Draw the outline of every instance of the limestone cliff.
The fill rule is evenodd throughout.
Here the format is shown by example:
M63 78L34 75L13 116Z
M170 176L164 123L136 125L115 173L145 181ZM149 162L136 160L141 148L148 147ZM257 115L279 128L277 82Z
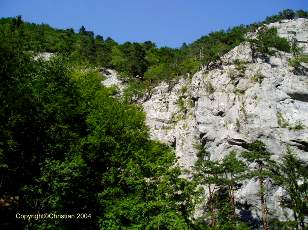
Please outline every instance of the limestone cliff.
M194 163L196 159L196 153L195 144L202 144L211 154L214 159L221 159L232 150L243 151L247 143L257 139L262 140L270 151L274 154L273 159L278 160L285 151L287 146L291 147L300 158L308 162L308 75L306 63L302 63L296 69L289 64L292 54L278 51L272 56L266 55L258 55L250 42L244 42L222 57L213 67L199 71L190 78L182 78L174 85L163 83L153 89L151 97L141 103L147 116L146 121L152 138L167 143L174 148L181 167L189 169ZM267 25L269 27L276 27L280 36L285 37L291 41L296 41L303 49L304 54L308 52L308 19L298 19L284 21ZM258 202L257 193L257 180L248 180L243 182L241 189L237 192L236 197L239 202L250 204L253 218L258 218L259 212L256 207ZM268 181L267 185L270 190L268 195L270 212L281 219L291 216L290 210L282 209L279 204L279 199L285 193L281 188L273 186Z

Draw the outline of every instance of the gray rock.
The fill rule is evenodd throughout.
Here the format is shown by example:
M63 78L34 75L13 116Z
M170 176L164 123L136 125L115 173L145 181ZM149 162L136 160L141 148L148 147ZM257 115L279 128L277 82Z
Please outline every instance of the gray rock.
M124 91L127 86L121 79L120 81L120 77L117 72L117 71L110 69L106 69L104 68L100 70L101 74L106 78L100 83L103 85L107 87L115 87L119 90L118 95L121 96L122 96Z
M293 68L289 66L288 62L292 55L284 52L277 52L267 60L258 59L253 61L251 45L245 42L236 47L221 58L222 66L218 69L206 70L199 71L190 79L182 77L175 85L171 86L164 82L153 89L150 97L140 101L146 114L146 123L150 131L151 138L168 144L174 148L178 158L178 164L185 169L189 169L195 164L197 151L195 145L200 143L210 152L213 159L221 159L232 150L243 151L248 143L258 139L262 140L273 154L273 159L278 160L289 145L303 161L308 162L308 75L294 74ZM308 19L298 19L296 20L285 20L279 23L272 23L267 27L276 27L280 36L296 41L307 53ZM259 200L257 195L258 187L258 180L243 181L243 185L237 192L236 196L238 203L247 203L252 206L248 211L254 219L260 219ZM267 197L271 216L284 220L292 217L292 211L280 206L281 197L286 196L282 188L276 187L267 182L269 193ZM116 85L122 90L126 87L119 79L116 73L110 70L111 74L102 83L107 86ZM240 74L236 67L238 59L245 67L245 72ZM200 215L200 211L196 210L196 215ZM248 34L250 38L256 34ZM186 90L182 90L185 86Z
M34 60L39 60L48 61L53 57L55 57L55 54L54 53L46 52L40 52L42 53L38 53L34 56Z
M169 144L174 147L176 154L179 158L179 166L188 169L195 163L197 151L194 144L201 144L210 152L213 159L221 159L232 150L243 151L248 143L258 139L262 140L270 151L274 154L273 159L279 160L282 154L286 151L286 147L290 146L301 159L308 163L308 75L296 75L293 70L288 64L288 60L292 58L292 54L277 52L266 61L261 59L254 62L250 43L245 42L232 50L221 58L223 68L197 72L190 80L182 78L172 89L164 82L154 89L150 98L142 104L147 116L146 122L150 130L152 138ZM280 36L296 41L307 51L308 19L298 19L269 24L268 27L276 27ZM259 201L257 196L258 182L252 180L243 182L243 186L237 193L237 200L242 203L252 204L250 211L255 218L260 218L260 211L257 207ZM285 195L282 189L273 186L268 182L269 193L267 197L271 216L284 220L292 216L291 210L280 207L280 198ZM236 59L245 65L245 74L239 74L236 69ZM187 87L187 93L181 94L181 87ZM285 125L280 124L282 118ZM300 130L295 130L297 124ZM213 87L209 91L209 85Z

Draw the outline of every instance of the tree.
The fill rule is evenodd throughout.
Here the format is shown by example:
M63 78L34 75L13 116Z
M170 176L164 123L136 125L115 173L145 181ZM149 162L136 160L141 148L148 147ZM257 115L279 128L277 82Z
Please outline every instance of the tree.
M300 18L307 18L308 16L308 12L303 10L298 10L297 12L296 10L296 15Z
M286 52L290 52L291 48L290 44L286 38L279 37L276 28L272 28L268 29L267 28L263 28L258 32L258 36L256 40L251 41L256 44L257 48L258 51L265 54L273 54L275 51L272 50L272 48L276 48L278 50Z
M289 19L294 19L296 14L295 13L293 10L289 9L286 9L282 11L279 13L279 16L283 19L287 19L291 20Z
M234 192L236 189L237 184L242 180L244 179L247 168L244 163L244 162L238 159L235 151L231 151L222 161L222 165L224 173L224 179L225 183L228 187L228 191L229 199L231 210L231 214L230 219L236 220L235 210L236 206L235 205L235 197Z
M299 225L302 230L306 228L305 227L304 219L308 209L308 203L307 199L308 195L308 180L307 182L308 175L306 165L300 160L292 152L290 148L287 148L287 152L283 155L282 159L275 168L275 173L273 178L276 183L284 188L287 192L290 198L290 199L285 202L284 201L285 205L293 210L294 220L298 223L297 230Z
M12 30L14 31L19 29L23 23L22 18L20 15L18 16L17 17L12 19Z
M213 227L217 224L218 215L217 214L217 192L222 181L221 176L223 172L222 168L218 161L214 161L210 159L210 155L207 151L206 152L200 144L195 147L198 149L198 158L196 162L194 167L195 173L195 178L198 184L205 186L207 190L208 196L207 202L208 212L210 216L210 221L209 225Z
M95 40L96 54L96 61L97 65L107 67L112 67L112 50L118 46L118 44L113 40L109 37L108 38L104 40L102 37L97 37L100 35L98 35Z
M205 151L201 145L196 147L198 148L198 159L194 167L196 184L203 186L207 189L207 193L208 197L206 205L208 210L205 210L210 217L210 221L209 223L210 229L248 229L247 225L242 222L236 217L235 210L235 198L234 193L237 188L237 183L244 178L246 167L244 163L236 157L236 152L232 151L223 159L219 161L211 160L209 153ZM201 227L200 222L196 225Z
M144 48L141 44L137 43L133 43L127 42L122 45L117 47L114 47L112 53L112 63L118 71L122 72L130 78L143 78L144 74L147 69L148 63L146 59L146 54Z
M68 113L67 122L77 115L81 116L75 127L69 123L59 124L65 129L66 125L78 133L71 133L70 139L65 135L55 142L51 141L49 149L52 154L44 157L40 165L40 172L35 175L35 182L27 185L24 189L28 195L27 199L28 205L33 208L35 203L39 203L41 212L59 212L73 213L77 211L84 213L91 213L91 218L84 221L66 222L56 221L45 223L37 222L26 225L30 228L78 227L90 229L137 228L141 229L152 228L165 228L188 229L191 224L189 219L191 196L190 183L186 179L180 178L181 170L174 166L176 158L173 151L168 147L159 143L149 140L147 130L144 123L144 114L135 106L119 101L112 97L110 89L102 88L100 84L101 78L97 73L86 73L78 72L73 73L74 85L79 90L73 95L67 95L63 98L69 102L72 97L80 103L77 109L72 108L68 109L78 114ZM58 129L56 132L47 133L52 137L58 137ZM49 95L43 94L42 101ZM58 117L57 113L50 108L49 109ZM48 73L46 80L52 78ZM62 93L65 88L57 90Z
M268 215L268 211L266 197L266 191L265 180L270 178L271 173L270 168L272 167L273 163L270 159L271 155L271 153L266 150L266 147L264 143L258 140L251 143L248 146L248 151L246 151L241 154L248 162L252 163L256 163L257 167L257 168L251 171L248 176L252 178L257 178L259 182L259 192L258 194L260 198L261 206L262 219L262 223L264 230L269 230Z
M1 38L0 47L0 57L1 63L7 68L1 68L0 72L1 84L0 96L1 98L1 121L0 125L1 129L0 133L1 139L0 146L1 170L1 190L0 197L5 200L14 196L14 201L9 201L9 205L0 207L2 212L6 213L4 217L9 214L9 218L2 222L12 221L13 226L19 225L16 220L11 220L17 207L21 210L26 210L31 211L35 209L32 203L33 199L27 199L28 194L25 190L26 187L35 184L35 178L40 174L41 166L47 159L59 159L63 160L65 153L78 137L78 132L82 133L84 131L80 117L83 115L76 114L76 109L78 105L77 92L71 80L67 74L67 70L64 66L65 60L63 59L46 62L34 61L32 57L25 52L23 46L20 42L18 33L12 33L10 36Z
M86 30L84 26L82 25L80 29L79 30L79 34L85 35L86 34Z

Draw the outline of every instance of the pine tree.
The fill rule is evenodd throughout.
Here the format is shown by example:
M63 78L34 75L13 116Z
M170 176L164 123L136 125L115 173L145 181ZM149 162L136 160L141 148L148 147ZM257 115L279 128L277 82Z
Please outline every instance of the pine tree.
M216 211L217 205L217 193L218 189L221 184L222 180L222 176L223 171L219 161L212 160L209 152L205 151L203 147L198 145L197 147L199 151L198 154L198 159L195 164L196 175L195 176L198 182L206 187L208 194L208 200L207 205L209 210L210 220L210 226L213 226L217 224L217 209Z
M266 199L266 191L265 180L269 178L270 176L270 172L269 168L273 167L272 166L272 161L270 160L271 154L271 153L266 150L266 147L264 143L258 140L248 145L248 150L250 151L243 152L242 155L248 162L252 163L256 163L257 167L257 168L251 171L248 176L252 178L257 178L259 182L259 192L258 194L260 198L261 204L262 221L263 229L265 230L269 230L268 215L268 211Z
M196 162L194 169L196 170L195 177L198 184L203 186L207 189L208 197L207 206L210 219L209 223L210 229L248 229L247 225L237 219L235 213L235 195L234 195L236 188L238 182L243 178L246 167L244 163L236 157L236 153L234 150L222 160L211 160L210 154L201 146L195 146L199 149L198 155L198 159ZM200 227L202 228L202 223Z
M83 27L83 24L79 30L79 34L83 34L83 36L86 32L86 30L84 26Z
M308 174L307 169L304 163L297 158L292 152L290 148L287 148L286 154L282 157L282 161L277 165L275 173L275 177L273 177L276 183L284 188L287 192L290 198L288 202L287 201L287 206L293 210L294 219L301 230L305 228L304 220L305 216L305 212L307 212L308 206L308 200L307 202L308 194L308 180L307 182Z
M236 219L235 208L235 198L234 191L236 190L236 186L239 181L244 178L244 174L247 169L247 168L242 160L237 159L235 151L231 151L229 155L228 155L223 159L222 164L223 167L225 184L227 184L228 188L229 202L231 209L231 214L230 219Z

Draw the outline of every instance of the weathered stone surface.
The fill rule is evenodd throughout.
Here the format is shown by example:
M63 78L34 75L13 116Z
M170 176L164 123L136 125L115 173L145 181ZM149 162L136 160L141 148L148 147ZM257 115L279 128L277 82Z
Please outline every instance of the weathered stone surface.
M35 57L34 55L34 60L39 60L48 61L53 57L56 55L54 53L46 52L40 52L42 53L38 53Z
M181 167L188 169L195 163L197 151L194 144L201 144L210 152L213 159L221 159L232 150L243 151L248 143L257 139L262 140L273 154L273 159L278 160L289 145L302 160L308 162L308 75L295 73L288 63L293 54L278 52L264 60L260 59L254 60L250 44L245 42L232 50L221 58L222 65L219 69L205 70L195 73L192 79L182 78L172 87L166 83L162 83L153 90L151 96L145 101L141 103L146 114L146 123L150 130L151 138L167 143L175 149L176 154L179 158L178 162ZM295 39L307 51L308 19L298 19L296 20L286 20L280 23L272 23L267 26L278 28L279 35L286 37L290 40ZM250 215L254 221L258 221L261 212L257 208L259 201L257 196L258 182L254 180L245 181L236 195L238 201L243 204L247 203L250 208L246 210L236 210L243 215ZM268 200L271 216L283 219L291 216L292 212L288 209L283 209L279 204L280 198L286 194L281 188L272 186L270 182L266 182L269 189ZM102 82L105 84L123 86L123 84L112 77ZM240 73L237 69L237 59L244 65L244 71Z
M269 24L268 27L270 28L274 27L277 28L279 35L286 38L290 41L294 40L303 48L305 53L308 53L308 20L303 18L300 18L296 20L283 20L279 22Z
M270 151L274 154L273 159L278 160L289 145L301 159L308 163L308 76L295 74L293 68L289 66L288 62L292 54L281 52L277 52L266 60L254 60L250 44L245 42L222 57L222 68L199 72L194 75L191 80L181 79L171 90L165 82L156 87L150 99L143 103L144 110L148 116L146 121L153 139L164 141L174 147L179 160L179 165L185 168L190 168L196 160L196 153L195 144L200 143L211 153L213 159L221 159L232 150L243 151L248 143L256 139L262 140ZM307 19L296 19L270 24L269 27L278 27L278 34L291 40L296 39L305 50L308 32ZM249 211L253 218L259 219L260 214L257 205L259 201L257 196L258 182L252 180L243 182L243 186L237 193L238 202L251 204ZM286 195L281 188L274 187L268 182L269 189L268 200L271 214L282 219L293 216L291 211L280 207L280 198ZM244 63L245 69L244 74L239 72L236 68L236 60ZM184 95L180 92L183 87L188 88ZM293 129L300 123L299 130ZM180 108L180 99L182 104L185 108ZM281 119L287 124L281 125Z
M105 68L100 70L101 74L106 78L101 82L104 86L109 87L117 87L117 88L119 91L119 96L122 96L125 88L126 88L126 84L122 81L121 81L119 76L117 72L117 71L110 69L105 69Z
M224 65L233 64L237 60L244 62L252 62L252 52L251 45L249 42L245 42L236 47L221 58L222 62Z

